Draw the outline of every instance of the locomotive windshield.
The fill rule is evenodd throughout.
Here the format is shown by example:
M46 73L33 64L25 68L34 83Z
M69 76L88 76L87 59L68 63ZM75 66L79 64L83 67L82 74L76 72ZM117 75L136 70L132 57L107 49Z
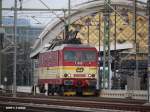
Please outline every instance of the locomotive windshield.
M92 61L96 61L96 51L89 51L85 50L79 51L71 51L67 50L69 51L64 51L64 60L67 61L80 61L85 62Z

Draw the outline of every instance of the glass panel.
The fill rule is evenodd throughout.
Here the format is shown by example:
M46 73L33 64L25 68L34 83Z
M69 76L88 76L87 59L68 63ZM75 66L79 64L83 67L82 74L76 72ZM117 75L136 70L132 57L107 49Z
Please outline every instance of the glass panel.
M96 52L94 51L89 51L85 50L79 51L68 51L70 50L64 52L64 60L67 61L81 61L85 62L92 61L96 61Z
M94 51L83 51L83 57L84 61L95 61L96 59L96 52Z
M75 61L76 60L76 56L75 51L65 51L64 54L64 60L67 61Z

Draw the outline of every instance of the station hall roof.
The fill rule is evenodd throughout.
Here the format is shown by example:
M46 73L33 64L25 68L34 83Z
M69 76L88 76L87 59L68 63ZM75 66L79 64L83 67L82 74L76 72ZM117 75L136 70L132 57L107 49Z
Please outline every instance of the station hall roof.
M89 42L96 47L98 46L99 30L101 35L100 41L102 46L104 36L104 23L103 19L104 5L104 0L96 0L88 2L87 2L80 5L75 8L80 10L71 12L71 18L70 16L72 26L71 29L75 29L73 25L78 24L81 26L80 32L77 36L81 38L82 42L83 43L87 43L88 38L89 38ZM133 13L132 15L133 7L133 1L131 0L111 0L111 4L110 9L111 7L112 11L110 19L110 31L111 43L114 43L115 34L114 33L115 24L116 24L117 41L118 43L122 43L126 42L133 43L134 39L133 32ZM48 25L43 31L32 47L33 49L30 55L30 57L34 57L35 56L43 50L45 49L45 45L51 44L52 40L58 37L62 38L63 33L62 32L64 29L64 24L65 23L60 20L58 20ZM137 33L137 37L139 40L139 44L141 47L142 45L141 50L146 48L143 47L147 47L144 43L148 40L146 39L147 35L147 26L146 7L146 3L142 2L138 2L137 5L137 15L138 13L137 20L137 29L138 29ZM114 22L115 13L117 15L116 20L117 18L117 23L115 23ZM87 25L86 22L89 18L91 23ZM116 13L113 11L116 6ZM89 31L89 36L88 33L88 29ZM140 40L141 38L142 36L142 40Z

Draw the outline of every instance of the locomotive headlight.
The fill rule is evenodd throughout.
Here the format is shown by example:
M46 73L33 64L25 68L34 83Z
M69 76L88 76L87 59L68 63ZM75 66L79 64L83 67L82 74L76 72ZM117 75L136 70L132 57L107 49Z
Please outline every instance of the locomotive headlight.
M90 77L91 77L91 74L87 75Z
M64 77L68 77L68 74L64 74Z
M71 77L71 74L69 74L65 73L64 76L65 77Z
M95 74L92 74L92 77L95 77Z

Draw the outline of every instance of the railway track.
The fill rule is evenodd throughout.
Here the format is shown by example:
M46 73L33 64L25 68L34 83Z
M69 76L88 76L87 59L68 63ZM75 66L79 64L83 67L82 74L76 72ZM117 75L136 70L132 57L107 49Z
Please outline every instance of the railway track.
M11 112L15 111L14 112L18 111L16 112L20 111L19 112L21 111L22 112L128 112L130 111L125 111L115 110L105 109L91 108L83 107L63 106L54 105L38 104L31 104L23 103L11 102L5 103L7 102L1 102L0 100L0 104L3 106L3 110L2 108L3 112L7 111L6 112L12 111ZM20 108L22 109L17 109ZM0 107L1 109L1 105Z
M45 96L45 94L36 94L35 96L31 94L27 93L17 93L17 97L21 97L34 98L44 98L53 99L57 99L72 100L84 100L93 101L108 102L112 102L123 103L138 104L145 104L146 102L146 100L142 100L130 99L126 99L112 98L97 97L93 97L89 96L91 97L87 96L89 97L84 97L70 96L69 97L63 96L56 96L58 95L54 96ZM0 94L2 96L10 97L13 95L10 93L6 93L4 94Z
M75 107L88 108L105 109L123 110L128 111L133 111L146 112L150 112L150 106L143 105L142 103L130 103L116 102L100 101L92 100L88 100L81 98L82 99L81 101L78 97L76 100L72 99L51 98L40 98L24 97L18 97L14 98L12 97L8 97L0 96L0 101L7 102L13 102L29 104L42 105L53 105L66 106Z
M15 112L17 111L18 112L22 111L20 112L70 112L71 110L71 108L70 110L68 106L68 108L66 107L53 105L41 104L24 103L12 102L4 102L0 101L0 105L1 105L0 107L3 112L7 111L6 112L12 111L10 112L14 111ZM79 112L79 109L74 109L74 110L72 109L72 112L76 112L78 110Z

